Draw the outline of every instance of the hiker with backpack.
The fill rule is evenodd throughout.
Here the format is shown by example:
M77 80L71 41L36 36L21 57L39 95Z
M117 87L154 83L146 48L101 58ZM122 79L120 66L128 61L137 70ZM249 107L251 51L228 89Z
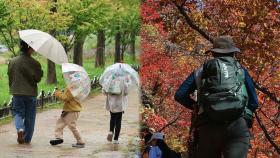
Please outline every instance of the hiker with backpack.
M127 106L128 100L127 96L128 94L128 88L126 84L122 80L118 81L116 80L110 87L107 92L103 87L102 91L106 96L106 104L105 106L106 110L110 112L110 127L109 132L107 136L107 140L110 142L113 142L113 144L119 144L119 142L118 140L121 129L122 116ZM113 138L114 136L114 140Z
M102 74L99 80L99 83L102 87L102 91L106 96L106 105L105 103L106 110L110 112L110 127L109 132L107 136L107 140L110 142L113 142L113 144L119 144L118 140L121 128L122 116L128 104L128 90L135 86L139 86L139 78L138 74L130 65L123 63L115 63L114 65L108 66Z
M253 81L248 72L235 58L235 54L240 52L230 36L220 36L215 39L213 43L213 48L206 53L211 52L214 58L207 61L203 64L203 66L191 73L178 89L175 95L175 100L187 108L192 110L197 103L190 96L196 89L197 92L198 115L195 120L195 126L198 131L198 137L197 150L195 154L195 158L221 158L222 156L225 158L246 158L249 149L250 137L249 128L252 128L253 114L258 106L258 100Z

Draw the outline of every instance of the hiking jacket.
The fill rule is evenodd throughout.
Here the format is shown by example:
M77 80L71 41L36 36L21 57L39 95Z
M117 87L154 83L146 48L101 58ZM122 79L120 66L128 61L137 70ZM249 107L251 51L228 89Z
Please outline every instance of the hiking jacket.
M197 90L196 77L196 70L189 75L185 81L184 81L176 92L175 96L175 100L187 108L192 109L193 109L193 106L196 102L190 96L191 93L192 95L194 91ZM245 83L248 95L248 103L247 108L253 112L257 109L258 105L258 99L255 88L254 87L253 81L249 74L247 70L243 68L244 69L245 77Z
M18 56L13 58L9 63L8 68L8 72L7 72L9 79L9 84L10 94L14 95L23 96L36 96L38 95L38 91L37 84L41 79L43 75L43 71L42 71L40 63L33 58L27 55L22 54Z
M80 103L74 99L74 98L69 89L66 89L64 93L60 92L62 91L56 90L55 95L58 99L63 101L64 102L63 111L70 112L80 112L82 109L82 107Z
M148 158L162 158L162 152L158 146L152 146L149 151L149 155Z

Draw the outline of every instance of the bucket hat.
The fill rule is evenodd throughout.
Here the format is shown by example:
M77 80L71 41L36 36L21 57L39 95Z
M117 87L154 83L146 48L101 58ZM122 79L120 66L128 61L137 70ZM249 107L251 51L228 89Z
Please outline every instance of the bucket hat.
M213 44L213 48L205 52L207 53L212 52L224 54L229 53L236 52L240 52L240 49L236 47L234 41L233 43L233 39L229 36L220 36L215 39L214 38Z
M164 140L164 134L162 133L156 132L158 133L154 133L151 138L148 142L149 143L153 140L155 139L160 140Z

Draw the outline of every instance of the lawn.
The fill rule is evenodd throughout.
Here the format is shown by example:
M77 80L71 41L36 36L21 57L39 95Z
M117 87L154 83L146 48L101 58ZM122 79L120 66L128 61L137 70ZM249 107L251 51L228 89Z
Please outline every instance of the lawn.
M41 64L44 72L44 76L38 86L39 91L43 90L46 92L50 91L52 92L55 87L62 88L65 86L64 80L61 71L61 67L60 65L56 65L57 80L58 80L57 84L53 84L51 85L45 84L47 72L47 60L44 58L38 55L34 56ZM2 64L0 67L0 107L2 106L4 102L9 102L10 98L8 85L7 66L6 64ZM93 57L90 58L88 58L84 59L83 67L85 68L89 75L91 79L95 76L97 76L101 75L104 70L104 68L95 68L94 64L95 62ZM138 63L131 60L129 55L125 55L125 59L124 61L129 64L136 64ZM106 66L110 65L114 63L114 59L111 57L107 57L106 60Z

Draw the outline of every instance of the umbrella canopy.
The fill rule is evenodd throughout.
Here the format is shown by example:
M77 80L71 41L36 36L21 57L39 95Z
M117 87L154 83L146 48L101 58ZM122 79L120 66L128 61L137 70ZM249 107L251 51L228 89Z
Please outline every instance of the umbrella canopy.
M117 84L121 84L119 85L126 84L129 88L133 86L131 85L135 85L139 86L139 78L138 74L130 65L122 63L116 63L106 68L102 75L101 76L99 82L102 86L105 91L109 92L111 88L112 89L116 89L116 87L118 87ZM119 88L117 88L117 89L121 89ZM113 87L115 88L112 88Z
M81 101L85 99L88 95L90 92L91 87L90 82L90 80L87 73L84 68L78 65L69 63L63 63L62 66L62 72L68 88L76 100Z
M19 31L20 40L21 39L24 41L37 52L57 64L67 63L68 61L68 59L65 51L61 43L52 36L47 33L37 30L29 29L31 30L25 30Z

